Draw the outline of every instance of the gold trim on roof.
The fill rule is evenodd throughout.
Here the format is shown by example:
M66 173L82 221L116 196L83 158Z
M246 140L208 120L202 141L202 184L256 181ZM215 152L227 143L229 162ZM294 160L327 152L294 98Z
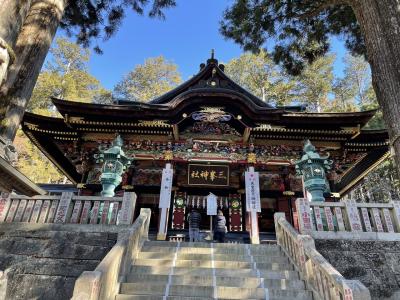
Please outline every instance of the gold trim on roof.
M337 137L317 136L303 136L297 135L291 136L285 135L281 135L253 134L255 135L251 135L255 138L266 139L274 139L278 138L283 139L287 139L294 140L292 139L301 140L307 139L314 140L319 140L338 141L345 141L348 139L344 137Z
M148 126L165 127L170 127L173 125L168 124L166 120L139 120L138 123L135 124L138 126Z
M226 112L224 111L225 107L211 107L206 106L202 107L199 108L201 108L200 112L205 113L209 113L213 114L216 113L220 113L225 114Z
M85 121L83 117L66 117L66 122L70 123L83 124L85 123Z
M256 131L275 132L296 133L302 133L323 134L327 134L342 135L344 134L349 135L353 135L357 132L345 130L319 130L299 129L289 129L282 127L274 126L268 127L268 124L263 124L263 126L259 126L254 128L253 130Z
M380 146L384 146L389 145L389 142L387 141L384 142L367 143L355 143L353 142L345 143L345 146L364 147L369 147Z
M39 125L26 122L22 123L30 130L33 131L45 133L49 133L59 135L78 135L78 133L74 132L56 131L52 130L44 129L39 128Z
M116 126L129 126L150 127L172 127L172 125L168 124L166 120L140 120L137 122L122 122L100 121L92 121L86 120L82 117L70 117L67 119L68 123L84 125Z
M29 122L24 122L24 125L28 127L29 128L27 129L34 130L38 129L38 125L37 124L27 123Z

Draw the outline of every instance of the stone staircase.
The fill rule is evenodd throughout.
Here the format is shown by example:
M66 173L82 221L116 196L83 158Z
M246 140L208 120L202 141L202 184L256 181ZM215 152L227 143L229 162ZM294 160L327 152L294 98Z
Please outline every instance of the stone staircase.
M305 288L305 283L299 279L299 275L278 245L219 244L209 243L191 243L185 242L179 243L150 241L145 243L129 274L121 284L116 300L150 300L169 299L173 300L220 299L252 299L287 300L291 299L304 300L313 299L312 293Z

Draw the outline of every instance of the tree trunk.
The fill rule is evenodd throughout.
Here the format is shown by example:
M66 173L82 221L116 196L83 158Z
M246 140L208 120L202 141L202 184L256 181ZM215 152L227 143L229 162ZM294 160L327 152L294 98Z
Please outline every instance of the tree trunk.
M29 13L19 35L15 48L17 59L15 63L11 66L7 80L3 85L0 92L0 107L8 107L5 117L0 114L0 120L4 120L1 125L0 130L0 136L7 140L13 140L22 119L25 109L30 98L43 64L60 21L64 12L67 0L33 0Z
M350 0L349 2L353 9L362 31L365 40L367 51L367 58L371 66L373 86L379 103L383 112L383 116L388 130L391 144L394 150L397 169L400 175L400 19L399 0Z
M28 12L29 8L31 4L31 0L0 0L0 86L6 78L7 72L9 65L14 60L13 51L16 41L22 25ZM0 110L4 107L0 107Z

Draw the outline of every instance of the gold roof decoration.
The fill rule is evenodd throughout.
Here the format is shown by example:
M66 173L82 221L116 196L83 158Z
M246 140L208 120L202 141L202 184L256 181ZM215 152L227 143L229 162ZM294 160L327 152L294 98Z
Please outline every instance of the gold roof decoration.
M201 111L197 111L192 114L192 118L196 121L207 122L217 123L218 122L226 122L230 120L231 120L232 116L224 111L225 107L201 107Z
M257 157L255 153L249 153L247 156L247 162L251 164L253 164L257 163Z
M164 160L170 161L173 160L174 157L173 152L174 151L168 150L164 152Z

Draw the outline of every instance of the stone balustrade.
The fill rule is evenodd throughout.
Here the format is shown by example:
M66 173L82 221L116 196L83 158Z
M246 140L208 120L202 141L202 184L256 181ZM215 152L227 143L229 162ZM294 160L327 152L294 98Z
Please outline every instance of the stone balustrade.
M61 223L84 224L132 224L136 201L136 193L124 193L124 197L107 197L85 196L77 196L70 192L66 192L59 196L52 196L42 195L30 197L26 196L2 193L0 197L0 223L24 222L35 223Z
M360 281L354 280L347 280L319 253L315 248L314 240L311 236L299 234L287 221L284 213L275 213L274 217L277 240L278 245L280 245L282 249L289 257L300 273L302 278L306 283L308 288L312 290L316 299L337 300L341 300L345 299L352 300L367 300L371 299L369 291Z
M296 200L296 207L298 214L299 231L303 234L309 234L316 238L336 238L369 239L400 240L400 223L400 201L393 201L389 203L358 203L353 200L348 200L341 202L310 202L305 199L300 198Z
M110 251L99 264L94 271L86 271L82 273L80 277L76 280L72 300L79 300L83 299L98 300L114 299L119 291L119 285L125 278L129 272L144 242L148 240L148 235L151 213L150 209L142 208L139 216L128 231L123 231L118 234L118 241Z

